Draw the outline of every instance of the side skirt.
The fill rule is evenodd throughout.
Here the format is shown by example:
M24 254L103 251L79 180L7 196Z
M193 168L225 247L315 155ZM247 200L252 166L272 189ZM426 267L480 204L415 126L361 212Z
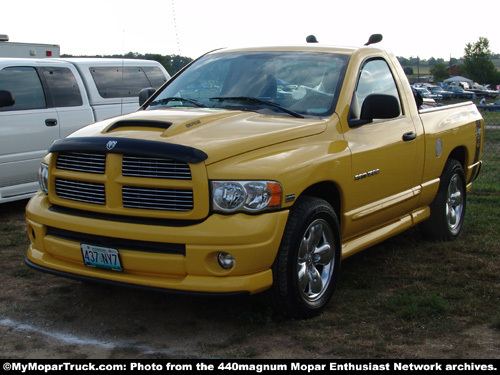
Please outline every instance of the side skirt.
M424 207L416 210L407 215L401 217L397 220L365 234L350 240L342 244L342 259L344 259L385 240L405 231L428 218L430 215L430 207Z

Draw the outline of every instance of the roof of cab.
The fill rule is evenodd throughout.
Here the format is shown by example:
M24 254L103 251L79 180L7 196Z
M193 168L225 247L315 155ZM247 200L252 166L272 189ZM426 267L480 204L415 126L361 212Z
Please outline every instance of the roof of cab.
M290 45L268 46L243 47L235 48L229 47L215 50L208 52L209 54L216 53L241 52L269 52L273 51L280 52L310 52L333 53L347 55L352 55L353 53L361 48L374 48L372 47L356 47L336 46L326 45L315 43L310 43L306 44Z

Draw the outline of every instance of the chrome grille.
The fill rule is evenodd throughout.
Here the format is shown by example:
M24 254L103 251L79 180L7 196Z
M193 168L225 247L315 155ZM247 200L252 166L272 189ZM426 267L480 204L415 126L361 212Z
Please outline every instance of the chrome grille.
M130 208L153 209L158 210L181 211L188 211L193 209L193 192L191 191L174 189L162 189L126 186L125 186L122 189L123 206Z
M104 154L85 153L75 152L71 152L69 153L60 153L57 159L56 168L64 170L69 170L88 173L105 174L105 163L106 155Z
M156 178L191 180L191 175L189 165L183 162L176 161L176 160L156 158L140 157L123 155L122 175L124 176Z
M76 201L95 204L104 205L106 201L104 184L86 182L69 180L59 178L55 178L55 188L57 196L61 198Z
M120 205L116 200L121 190L121 206L125 208L185 212L194 210L194 195L191 184L187 182L192 179L191 169L188 163L167 158L159 158L146 156L126 155L119 157L109 157L104 153L65 151L59 153L56 163L55 178L56 195L62 199L92 204L105 205L109 202L113 201L113 210L117 209ZM112 179L120 179L119 183L108 182L104 183L86 181L85 175L79 173L87 173L102 174L109 173ZM151 178L158 179L157 187L151 187L149 181L146 188L141 179ZM113 199L106 200L106 194L113 195Z

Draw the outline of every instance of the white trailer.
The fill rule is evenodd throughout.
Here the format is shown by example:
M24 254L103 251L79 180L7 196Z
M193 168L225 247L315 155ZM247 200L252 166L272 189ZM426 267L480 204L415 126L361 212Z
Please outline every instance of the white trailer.
M0 33L0 57L25 58L56 58L60 57L60 46L53 44L22 43L16 42L9 42L9 36Z

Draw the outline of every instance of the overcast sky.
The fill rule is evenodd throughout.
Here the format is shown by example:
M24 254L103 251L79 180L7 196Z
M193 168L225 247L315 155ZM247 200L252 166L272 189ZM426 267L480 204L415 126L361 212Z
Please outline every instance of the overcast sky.
M314 34L321 44L356 46L364 45L371 33L382 33L385 39L378 45L402 57L438 58L463 57L466 43L475 43L482 37L489 38L491 52L500 53L500 26L498 19L500 4L497 0L459 2L439 0L421 0L409 2L398 0L301 0L148 0L144 1L92 0L77 1L63 0L26 0L22 1L3 1L0 7L0 34L8 34L11 42L60 44L61 54L84 55L107 55L134 52L142 53L177 54L194 58L212 49L237 46L304 43L307 35Z

